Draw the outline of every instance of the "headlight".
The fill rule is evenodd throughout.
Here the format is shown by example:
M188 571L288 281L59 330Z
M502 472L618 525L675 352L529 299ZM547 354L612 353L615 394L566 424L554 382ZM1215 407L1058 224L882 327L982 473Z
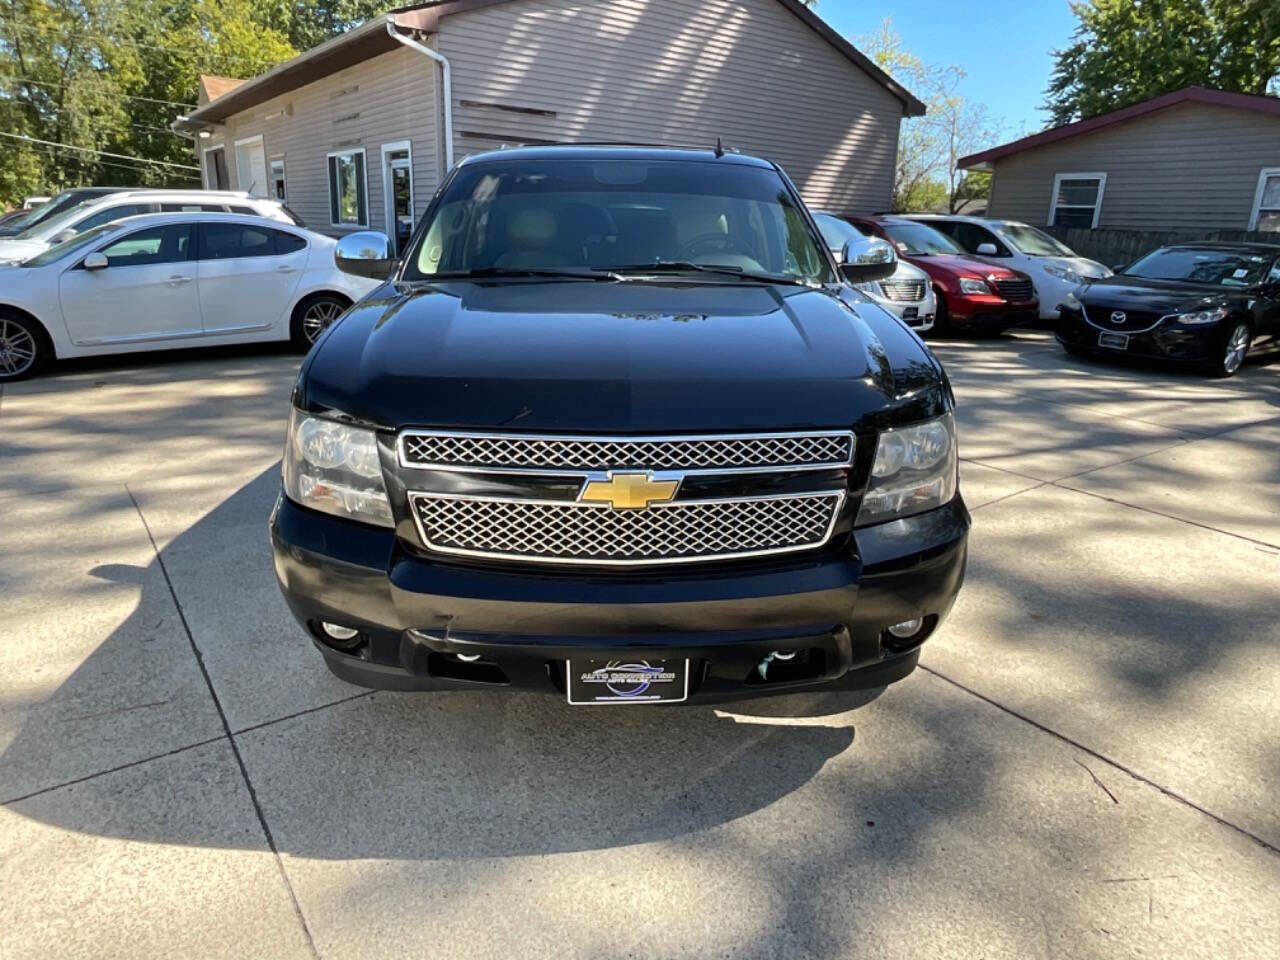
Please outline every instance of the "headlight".
M307 415L294 408L291 413L283 460L284 489L287 496L298 504L326 513L384 527L393 527L394 523L382 475L375 434L370 431Z
M962 292L969 294L991 294L992 292L988 284L983 280L978 278L963 277L959 279L959 285Z
M1041 266L1044 272L1052 276L1070 283L1079 283L1084 279L1081 275L1070 269L1053 265L1046 264Z
M1215 323L1221 320L1228 314L1229 310L1225 305L1220 307L1178 314L1172 317L1173 321L1185 325L1202 325Z
M945 505L955 497L957 482L957 457L953 414L949 414L911 427L888 430L880 433L870 479L855 522L855 526L864 526L912 515Z
M1068 309L1075 311L1079 311L1083 309L1083 304L1073 291L1066 294L1062 299L1061 308Z

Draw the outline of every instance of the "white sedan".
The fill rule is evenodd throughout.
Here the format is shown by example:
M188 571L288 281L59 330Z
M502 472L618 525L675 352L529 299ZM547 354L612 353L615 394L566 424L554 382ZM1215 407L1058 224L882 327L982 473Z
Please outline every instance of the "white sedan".
M352 304L380 283L340 272L334 264L335 240L302 228L258 217L210 213L143 215L94 227L16 266L0 267L0 383L27 378L53 359L193 346L288 340L305 349Z

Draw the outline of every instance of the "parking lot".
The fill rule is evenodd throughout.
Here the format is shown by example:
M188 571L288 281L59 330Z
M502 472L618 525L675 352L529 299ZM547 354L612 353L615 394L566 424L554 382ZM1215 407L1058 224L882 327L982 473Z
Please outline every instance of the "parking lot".
M296 355L258 350L80 363L0 393L0 956L371 956L395 953L462 957L1274 957L1280 940L1280 618L1280 364L1250 364L1232 381L1068 359L1046 334L1028 332L991 341L939 345L958 395L963 491L974 517L968 578L952 617L926 646L920 671L884 692L779 698L719 708L586 711L535 695L369 693L334 680L286 610L272 573L266 532Z

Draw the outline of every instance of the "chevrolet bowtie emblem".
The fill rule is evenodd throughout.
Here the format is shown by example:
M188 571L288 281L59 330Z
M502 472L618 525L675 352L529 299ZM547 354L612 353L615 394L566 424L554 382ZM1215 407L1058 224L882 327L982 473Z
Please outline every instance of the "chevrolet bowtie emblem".
M592 480L587 483L580 498L584 502L607 503L615 509L643 509L651 503L671 501L679 485L679 480L655 480L647 473L610 473L608 480Z

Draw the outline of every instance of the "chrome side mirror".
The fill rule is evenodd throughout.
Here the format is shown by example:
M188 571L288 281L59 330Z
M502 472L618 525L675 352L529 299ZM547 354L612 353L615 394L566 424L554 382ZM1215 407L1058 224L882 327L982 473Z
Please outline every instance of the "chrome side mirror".
M375 231L360 231L343 236L337 242L334 253L335 265L342 271L351 275L380 280L386 279L397 262L391 242L385 234Z
M998 251L996 245L989 242L979 243L976 249L976 254L986 256L998 256Z
M860 283L887 279L897 270L898 260L896 252L891 244L878 237L850 238L840 253L840 274L850 283Z
M92 271L101 270L109 267L109 260L102 252L94 252L87 255L83 260L82 265L85 270Z

